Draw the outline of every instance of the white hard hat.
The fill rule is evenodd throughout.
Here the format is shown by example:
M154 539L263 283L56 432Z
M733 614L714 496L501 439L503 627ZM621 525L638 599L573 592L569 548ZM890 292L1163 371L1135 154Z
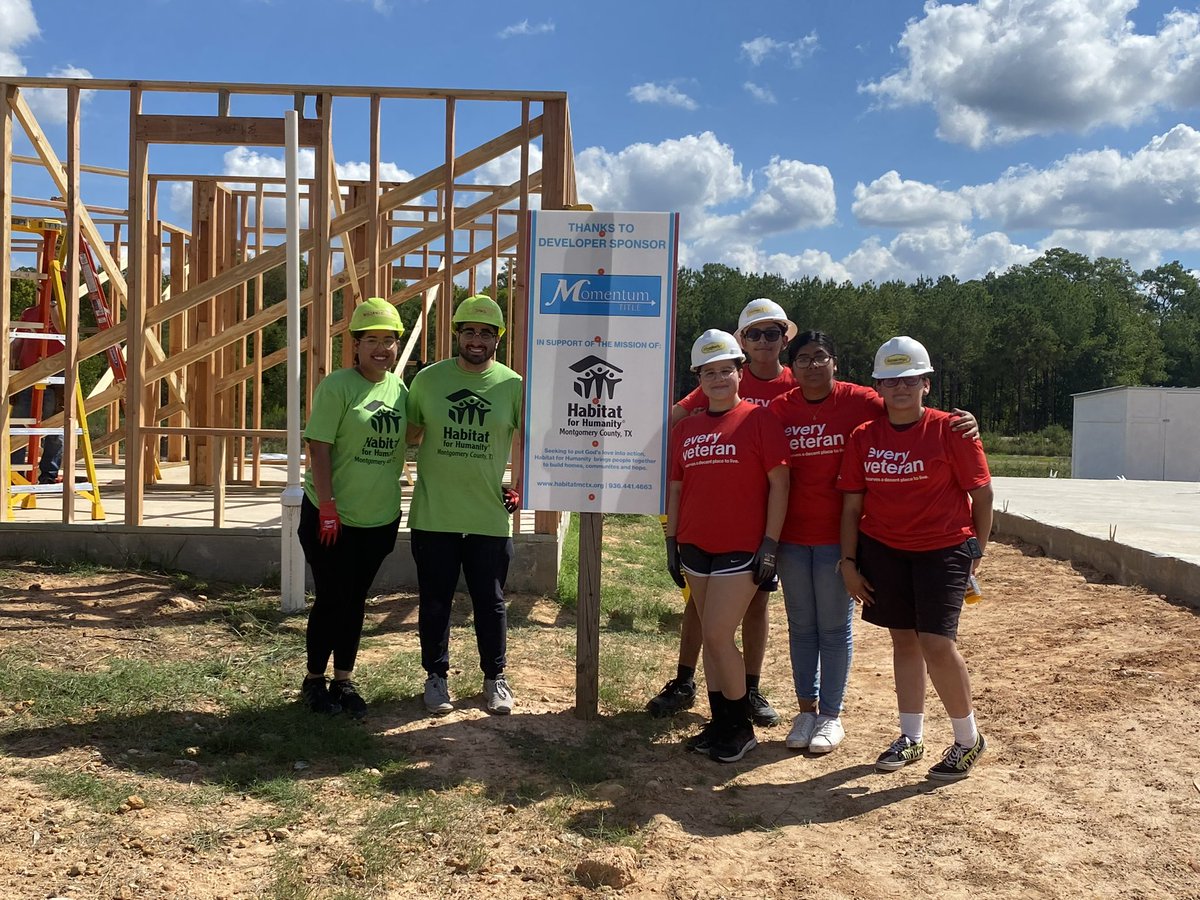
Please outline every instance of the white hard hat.
M785 327L785 338L788 342L795 336L798 330L796 324L789 320L783 308L777 303L767 298L760 298L751 301L744 307L739 317L738 328L739 335L747 327L757 324L769 322L776 322Z
M922 343L908 336L898 336L890 339L880 346L875 355L872 377L878 379L930 374L934 371L930 363L930 355Z
M717 329L708 329L700 335L694 343L691 352L692 371L695 371L707 363L725 360L744 360L744 353L733 335Z

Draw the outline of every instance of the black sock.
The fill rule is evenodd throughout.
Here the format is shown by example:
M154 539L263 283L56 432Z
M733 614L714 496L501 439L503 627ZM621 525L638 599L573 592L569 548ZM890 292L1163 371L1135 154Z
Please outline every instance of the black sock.
M720 691L707 691L710 708L711 721L715 723L722 721L726 701L723 695Z
M747 673L745 677L747 690L758 690L760 683L760 675L754 673L754 675Z
M690 684L694 683L695 667L691 666L678 665L676 680L682 682Z

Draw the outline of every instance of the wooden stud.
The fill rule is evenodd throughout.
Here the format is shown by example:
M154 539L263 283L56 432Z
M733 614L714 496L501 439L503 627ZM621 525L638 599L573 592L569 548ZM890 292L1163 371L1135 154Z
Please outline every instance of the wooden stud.
M127 300L129 331L127 345L127 385L125 453L125 524L137 526L143 523L143 490L146 467L144 455L141 400L146 379L144 312L145 306L147 187L148 149L146 142L137 140L133 130L141 107L141 91L134 87L130 92L129 221L130 234L129 241Z
M66 245L63 299L65 308L62 312L64 329L64 377L62 405L64 433L60 470L62 477L62 522L70 525L74 520L74 484L76 457L79 442L75 433L76 417L76 396L78 377L80 259L79 255L81 235L79 216L80 204L79 190L80 176L80 91L77 86L67 89L66 150L67 191L66 196Z
M140 115L135 122L137 139L150 143L272 146L284 146L283 118ZM297 139L302 146L317 146L320 139L320 124L316 120L300 119Z
M10 227L12 208L13 103L17 94L17 87L0 80L0 221L5 225L0 230L0 273L8 273L12 271L11 256L12 231ZM9 349L7 338L10 326L11 280L4 276L0 281L0 334L3 338L0 354L5 360L0 366L0 447L6 451L0 454L0 488L6 493L0 508L0 520L10 519L11 502L8 494L11 481L10 456L6 449L10 446L9 421L9 364L7 360Z

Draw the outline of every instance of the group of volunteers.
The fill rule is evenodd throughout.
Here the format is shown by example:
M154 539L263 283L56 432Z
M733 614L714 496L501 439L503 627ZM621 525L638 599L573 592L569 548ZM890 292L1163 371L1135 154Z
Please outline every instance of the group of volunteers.
M422 368L407 387L394 372L404 328L396 308L386 300L372 297L356 307L349 323L355 365L332 372L314 391L304 436L309 452L298 536L312 573L315 594L306 629L307 671L301 690L302 701L315 712L344 712L360 719L368 709L352 678L363 629L366 598L383 560L394 548L401 518L401 478L404 473L406 444L418 444L416 482L408 518L419 589L418 631L425 678L423 701L430 713L445 714L454 708L447 683L452 599L461 573L471 596L486 710L497 715L510 714L515 699L506 678L507 621L504 588L513 551L510 519L520 504L519 489L502 485L514 433L521 421L522 387L521 376L494 358L506 325L499 304L484 294L463 299L452 316L458 355ZM333 679L325 675L332 655Z
M782 721L761 690L771 591L783 587L793 682L799 711L785 740L787 748L826 754L844 741L841 717L853 653L855 603L863 604L863 620L890 630L900 734L875 762L877 770L893 771L924 757L924 701L928 676L952 721L954 742L928 774L943 781L965 778L987 745L974 720L969 674L955 643L965 590L986 548L992 516L990 477L974 417L963 411L944 412L925 406L933 370L925 346L905 335L886 341L874 356L873 388L837 381L837 349L828 334L799 330L777 303L764 297L745 305L735 335L711 328L694 341L690 361L700 386L672 408L666 538L668 571L687 596L676 675L647 706L653 716L671 716L694 705L701 651L711 718L684 746L721 762L736 762L757 745L754 728ZM500 306L485 294L463 299L452 316L457 355L420 369L408 388L394 372L404 328L394 305L377 297L359 304L348 323L355 365L330 373L314 391L305 432L309 461L298 533L316 588L306 630L307 668L300 697L312 711L363 716L368 709L353 680L369 589L384 559L394 548L401 518L401 486L407 444L417 444L416 479L408 520L419 591L418 625L426 710L441 715L454 709L448 686L451 604L461 574L470 594L485 706L493 715L511 713L515 698L505 676L507 624L504 588L512 556L511 517L520 506L519 485L503 485L513 435L522 420L522 377L494 358L506 326Z
M647 706L653 716L670 716L693 705L697 691L694 676L702 648L711 719L684 746L721 762L736 762L757 745L754 727L777 724L781 717L761 692L760 679L768 632L766 611L769 592L781 584L787 617L793 682L799 710L784 743L790 749L829 753L846 737L841 717L852 661L854 605L862 603L864 621L889 629L901 734L875 760L878 771L894 771L923 758L926 679L932 682L953 726L954 741L928 773L935 781L964 779L987 746L975 722L968 671L955 643L964 595L986 547L993 515L990 475L974 417L963 411L945 412L925 406L933 370L926 347L909 336L892 337L874 355L873 388L838 381L834 340L820 331L799 331L776 302L751 300L740 316L736 335L710 328L693 343L690 361L700 386L672 409L666 538L668 571L687 596L677 674ZM740 622L744 656L734 640Z

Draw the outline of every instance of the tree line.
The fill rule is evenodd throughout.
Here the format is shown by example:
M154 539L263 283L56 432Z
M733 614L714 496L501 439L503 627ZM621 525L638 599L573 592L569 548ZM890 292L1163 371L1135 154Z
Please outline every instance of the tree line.
M1137 274L1126 261L1054 249L1030 263L965 283L951 276L907 282L850 284L812 278L788 280L776 275L751 275L717 264L679 271L676 352L677 394L696 386L688 367L691 342L708 326L734 330L740 309L751 299L765 296L780 303L800 329L827 332L837 344L839 378L869 385L874 352L887 338L905 333L925 343L935 368L931 401L940 408L971 408L987 431L1011 434L1038 431L1050 425L1072 426L1073 394L1120 385L1200 386L1200 281L1177 261Z

